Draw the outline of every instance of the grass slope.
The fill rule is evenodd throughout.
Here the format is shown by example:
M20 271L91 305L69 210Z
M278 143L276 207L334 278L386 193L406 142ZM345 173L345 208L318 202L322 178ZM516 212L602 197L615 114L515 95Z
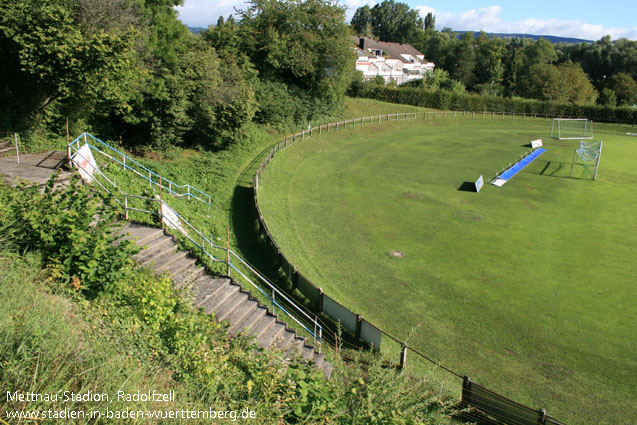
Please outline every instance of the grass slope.
M637 173L631 164L637 153L637 145L631 137L597 128L596 137L605 141L598 181L587 180L590 171L578 166L572 179L568 178L575 141L549 140L550 120L446 120L425 123L421 120L359 127L311 139L281 153L267 170L260 189L260 202L268 225L288 258L328 294L392 334L404 339L411 331L410 344L471 378L521 402L547 409L552 415L568 423L630 423L636 414L632 384L637 380L636 337L635 255L637 220L635 214ZM479 194L463 190L481 174L487 179L530 149L524 145L541 136L549 150L502 188L487 185ZM405 258L389 258L391 250L404 251Z

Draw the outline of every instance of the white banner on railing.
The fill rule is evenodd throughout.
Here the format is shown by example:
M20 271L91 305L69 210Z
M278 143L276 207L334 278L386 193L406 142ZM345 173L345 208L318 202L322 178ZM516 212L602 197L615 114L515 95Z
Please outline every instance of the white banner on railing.
M90 148L88 144L82 145L73 158L73 162L78 169L81 177L85 182L89 183L93 181L93 175L98 169L96 162L93 156Z
M185 235L188 235L183 227L181 222L175 211L169 206L165 202L161 201L160 206L160 211L162 219L162 223L167 227L178 230Z

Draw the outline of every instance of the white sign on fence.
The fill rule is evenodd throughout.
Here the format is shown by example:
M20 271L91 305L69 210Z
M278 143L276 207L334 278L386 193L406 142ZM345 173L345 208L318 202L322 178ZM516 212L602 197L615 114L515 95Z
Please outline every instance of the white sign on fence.
M476 192L479 192L483 186L483 176L481 175L475 183Z
M165 202L161 201L160 207L160 211L163 224L167 227L178 230L185 235L187 235L178 216L172 208L168 206Z
M78 169L81 177L85 182L89 183L93 181L93 175L98 169L96 162L93 156L90 148L88 144L82 145L73 158L73 162Z
M531 147L535 149L536 148L541 147L543 146L542 139L539 139L531 141Z

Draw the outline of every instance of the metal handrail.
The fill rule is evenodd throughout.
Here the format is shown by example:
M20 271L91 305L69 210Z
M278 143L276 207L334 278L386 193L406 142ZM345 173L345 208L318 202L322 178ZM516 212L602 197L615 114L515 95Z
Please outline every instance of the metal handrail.
M285 313L313 337L315 343L318 342L320 352L322 337L322 326L318 321L318 317L311 317L280 291L260 273L229 248L219 246L212 242L213 237L208 238L179 213L169 206L160 198L155 198L125 193L112 181L77 151L72 157L78 156L83 159L85 163L91 166L96 173L103 177L116 189L118 194L124 197L123 202L116 197L114 198L124 210L125 217L127 221L129 210L157 216L166 221L175 228L180 229L179 223L174 223L171 218L159 213L129 206L129 198L139 199L152 202L157 202L169 208L177 217L201 238L201 243L192 238L188 231L182 231L183 235L189 240L206 256L213 262L223 262L225 261L216 257L206 249L206 241L211 249L218 249L226 252L229 278L231 269L235 270L245 281L249 283L265 296L272 304L274 314L276 306ZM235 258L273 292L271 296L243 273L230 261L231 256ZM291 306L314 326L314 331L311 330L275 299L277 294ZM98 185L109 194L114 195L102 182L94 178Z
M212 242L212 238L209 239L176 211L172 208L168 206L160 199L122 193L125 197L125 214L128 219L127 211L130 210L158 215L151 211L136 209L128 206L128 198L133 198L162 203L168 207L175 215L201 238L201 244L194 239L186 232L182 232L199 250L213 261L218 262L223 262L225 261L216 257L206 249L205 243L207 242L211 248L222 250L229 254L246 267L267 286L272 290L272 297L267 293L236 267L228 258L227 263L230 268L235 270L245 281L249 283L270 300L273 304L273 311L275 305L283 311L293 320L309 333L315 340L320 342L322 338L322 325L317 321L318 317L312 318L280 291L256 270L229 248L220 247ZM313 332L283 306L277 302L275 293L295 308L299 313L310 321L318 331L318 336L316 331ZM170 218L160 214L162 220L166 220L176 228L179 228L179 224L173 222Z
M255 275L263 282L273 290L273 291L290 304L295 305L295 303L290 299L282 292L277 288L256 270L244 260L231 250L229 250L229 253L236 258ZM304 311L299 309L300 313L310 321L313 322L317 319L313 318Z
M77 138L67 145L67 153L69 160L72 158L71 149L78 151L80 147L80 141L83 137L85 143L93 150L116 162L141 177L153 184L160 186L169 191L172 195L180 197L185 196L189 198L194 198L204 203L211 204L211 197L204 192L188 184L180 185L154 172L128 156L88 133L84 132ZM122 158L121 161L117 158L107 153L88 143L89 137L104 147L110 150ZM145 171L143 174L129 165L131 163ZM173 187L187 190L182 193L174 191ZM194 193L198 193L201 197L198 196Z
M10 143L11 141L11 137L9 137L13 134L14 144L13 148L3 148L2 150L3 152L11 150L14 148L16 152L17 162L19 165L20 163L20 158L18 142L18 133L15 133L8 132L4 133L0 133L1 134L7 134L9 135L6 140L0 141L0 143Z

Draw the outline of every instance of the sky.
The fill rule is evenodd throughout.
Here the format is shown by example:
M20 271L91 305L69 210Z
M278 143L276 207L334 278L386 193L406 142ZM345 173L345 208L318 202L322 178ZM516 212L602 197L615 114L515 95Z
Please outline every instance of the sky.
M633 0L578 1L540 0L527 1L497 0L486 1L470 0L440 1L428 0L401 0L412 8L418 10L423 17L430 11L436 16L436 29L447 27L457 31L468 30L502 33L521 33L580 38L590 40L598 40L605 35L611 35L611 39L624 38L637 40L637 2ZM219 16L227 17L235 8L244 10L247 6L244 0L184 0L184 5L177 8L180 18L186 25L194 27L206 27L217 22ZM367 5L372 6L379 2L370 0L338 0L341 4L347 7L347 20L349 21L357 8Z

